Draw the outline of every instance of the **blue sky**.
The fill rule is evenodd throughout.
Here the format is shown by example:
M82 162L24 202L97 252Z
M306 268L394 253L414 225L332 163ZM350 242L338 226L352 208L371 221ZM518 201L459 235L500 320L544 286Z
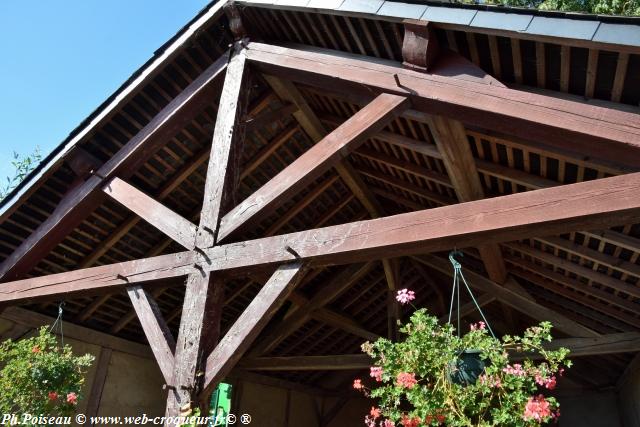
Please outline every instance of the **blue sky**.
M0 120L0 181L14 172L10 163L13 151L29 155L37 145L45 155L61 142L76 126L113 92L161 46L204 7L210 0L44 0L38 1L0 0Z

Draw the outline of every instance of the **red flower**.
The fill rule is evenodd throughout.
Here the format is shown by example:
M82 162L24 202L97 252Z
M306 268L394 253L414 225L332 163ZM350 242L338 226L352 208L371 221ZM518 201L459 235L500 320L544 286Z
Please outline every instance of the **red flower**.
M353 388L357 390L359 390L363 388L363 386L360 379L355 379L353 383Z
M77 394L73 392L71 392L67 394L67 398L66 399L67 403L76 404L77 404Z
M403 414L401 422L400 422L403 427L418 427L420 424L420 419L416 417L409 419L406 414Z
M409 389L413 388L417 382L415 378L415 374L411 373L408 373L402 372L397 375L396 381L397 385L402 386Z
M48 397L50 401L54 401L58 398L58 394L54 391L50 391L49 393L48 391Z
M38 347L40 346L38 346L37 345L33 347L31 351L33 352L31 353L38 353L42 350Z
M375 407L372 407L370 413L371 416L374 420L380 417L381 413L380 409Z
M557 377L553 376L548 379L547 379L545 383L545 387L550 390L553 390L556 386L556 378Z

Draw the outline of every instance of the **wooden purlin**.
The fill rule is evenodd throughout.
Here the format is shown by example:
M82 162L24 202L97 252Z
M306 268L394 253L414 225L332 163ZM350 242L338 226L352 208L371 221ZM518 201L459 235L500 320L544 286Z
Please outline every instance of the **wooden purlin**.
M305 356L281 356L245 358L238 363L238 369L257 371L290 371L355 370L368 369L373 361L367 354L341 354L339 355ZM572 338L559 338L550 343L543 344L546 350L555 350L561 348L568 348L572 357L582 357L640 351L640 333L636 332L611 334L594 337ZM525 354L514 352L509 357L516 360L526 357L536 359L543 356L534 354Z

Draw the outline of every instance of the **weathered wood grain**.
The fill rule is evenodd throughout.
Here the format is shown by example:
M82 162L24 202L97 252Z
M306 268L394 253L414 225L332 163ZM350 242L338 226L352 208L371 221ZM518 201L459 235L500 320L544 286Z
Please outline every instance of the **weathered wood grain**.
M193 249L195 246L196 226L191 222L121 179L117 177L115 177L102 187L102 191L152 225L187 249Z
M175 341L167 325L157 304L154 299L142 286L137 285L127 288L127 293L135 310L148 342L154 355L167 384L172 384L175 346Z
M206 178L202 211L197 237L197 247L204 248L212 246L216 243L217 232L222 208L225 201L228 197L230 176L232 150L239 150L245 133L245 126L243 117L246 112L248 94L251 88L243 87L243 83L247 78L245 67L246 50L238 43L230 60L227 69L214 131Z

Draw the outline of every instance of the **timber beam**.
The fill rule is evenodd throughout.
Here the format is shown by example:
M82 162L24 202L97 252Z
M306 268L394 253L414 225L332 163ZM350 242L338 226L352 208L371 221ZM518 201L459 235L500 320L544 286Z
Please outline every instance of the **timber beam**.
M575 153L587 153L591 156L633 168L640 164L640 117L634 114L511 89L448 77L428 74L406 69L399 62L375 60L362 56L304 46L286 47L268 45L254 42L249 45L248 59L259 71L307 85L370 97L383 92L410 97L414 109L430 114L441 115L463 121L468 124L532 140L539 140Z
M237 366L238 369L255 371L297 371L352 370L368 369L372 364L372 360L367 354L351 354L347 355L305 356L283 356L246 358L240 361ZM640 333L633 332L604 335L598 337L576 338L566 338L556 339L552 342L542 344L546 350L555 350L561 348L566 348L570 350L569 357L580 357L635 352L640 351ZM535 354L514 353L510 353L510 359L517 360L525 357L535 359L542 356Z
M247 81L246 52L243 41L237 41L230 56L215 125L205 182L204 197L198 229L190 236L197 253L201 256L203 249L214 245L218 237L221 212L229 203L235 184L232 180L234 173L233 155L238 153L244 137L244 121L250 90L246 84L243 91L243 83ZM174 360L172 380L173 386L168 395L165 416L174 418L184 409L191 409L200 390L201 378L196 374L203 368L203 357L212 345L216 344L219 338L221 313L224 297L224 282L210 271L202 268L202 261L198 260L192 266L196 269L188 275ZM200 405L203 411L208 410L208 405Z
M205 249L200 253L189 251L10 282L4 284L0 289L0 303L14 303L51 297L63 293L98 293L116 287L209 271L254 268L307 259L315 266L345 264L386 258L391 250L397 257L447 250L454 247L471 246L512 241L540 235L555 235L572 231L606 228L614 224L634 223L640 221L640 173L637 173L448 206L253 240L217 246Z

